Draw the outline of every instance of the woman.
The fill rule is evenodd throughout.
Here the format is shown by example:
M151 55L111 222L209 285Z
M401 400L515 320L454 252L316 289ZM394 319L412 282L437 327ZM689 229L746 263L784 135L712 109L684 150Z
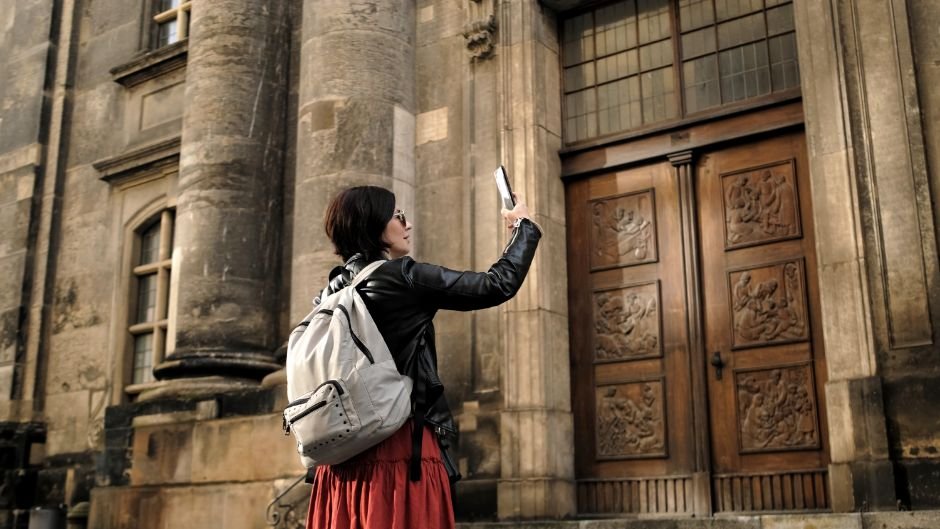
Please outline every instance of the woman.
M413 378L412 416L399 431L386 440L340 465L318 467L307 520L307 529L384 528L454 528L451 483L460 478L445 449L456 441L457 428L443 395L443 387L437 374L437 360L432 319L439 309L468 311L495 306L513 298L524 280L542 232L529 218L528 208L519 200L512 211L501 212L513 234L500 259L486 273L460 272L431 264L419 263L410 258L412 226L402 210L397 208L394 195L383 187L365 186L344 190L333 199L326 212L325 229L344 265L333 270L324 297L351 283L353 277L369 263L381 259L389 259L356 287L393 355L399 371Z

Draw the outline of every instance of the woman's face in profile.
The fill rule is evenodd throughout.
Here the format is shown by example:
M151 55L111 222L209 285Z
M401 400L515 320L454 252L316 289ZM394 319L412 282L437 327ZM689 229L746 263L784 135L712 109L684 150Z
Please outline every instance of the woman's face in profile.
M394 215L388 222L382 235L382 241L388 245L388 251L390 258L395 259L409 254L411 250L411 244L410 235L413 225L408 221L403 211L396 208Z

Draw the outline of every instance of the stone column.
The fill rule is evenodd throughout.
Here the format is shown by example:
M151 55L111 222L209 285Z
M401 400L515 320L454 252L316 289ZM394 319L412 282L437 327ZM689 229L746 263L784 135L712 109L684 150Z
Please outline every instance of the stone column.
M415 2L407 0L372 0L357 2L345 0L304 0L301 45L293 241L291 321L299 321L312 307L311 300L324 285L330 269L340 263L323 231L323 214L330 200L341 189L355 185L378 185L391 189L396 195L399 206L409 212L414 212L415 78Z
M886 412L886 388L892 378L905 377L899 366L936 361L929 304L937 271L935 236L913 66L906 2L890 0L857 2L804 0L794 3L806 122L819 264L820 299L828 367L826 399L831 445L830 474L833 510L896 509L895 467L886 424L886 414L895 422L908 411ZM915 410L933 408L925 402Z
M514 188L527 200L537 222L543 227L544 235L524 287L508 305L505 314L507 328L503 361L504 401L500 427L501 477L498 487L498 514L500 519L560 518L575 514L573 425L570 398L570 379L566 284L565 205L558 153L561 143L558 49L553 17L534 0L507 0L500 3L497 29L500 43L495 55L500 64L502 161L513 176Z
M187 70L173 264L173 288L170 303L170 322L167 356L154 370L159 379L186 379L140 395L145 398L168 392L212 392L259 379L278 367L271 356L276 344L276 311L278 236L288 46L287 1L214 0L193 3Z

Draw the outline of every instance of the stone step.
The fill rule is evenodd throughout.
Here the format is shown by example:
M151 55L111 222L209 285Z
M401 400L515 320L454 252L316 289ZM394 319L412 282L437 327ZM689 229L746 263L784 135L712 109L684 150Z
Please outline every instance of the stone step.
M883 512L836 514L828 513L782 514L728 516L722 515L709 518L669 518L657 517L587 520L463 523L456 524L458 529L678 529L940 529L940 511L919 511L915 512Z

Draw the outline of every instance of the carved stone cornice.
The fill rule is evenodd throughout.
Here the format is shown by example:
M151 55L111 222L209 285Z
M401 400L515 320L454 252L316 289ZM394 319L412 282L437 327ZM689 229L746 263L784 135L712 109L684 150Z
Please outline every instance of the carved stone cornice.
M149 174L153 170L169 164L176 164L179 157L181 141L179 135L172 138L155 143L109 158L95 162L91 165L103 175L99 178L112 185L122 184L140 175Z
M129 62L115 67L110 70L114 81L128 88L186 66L188 55L188 38L179 42L163 47L140 56Z

